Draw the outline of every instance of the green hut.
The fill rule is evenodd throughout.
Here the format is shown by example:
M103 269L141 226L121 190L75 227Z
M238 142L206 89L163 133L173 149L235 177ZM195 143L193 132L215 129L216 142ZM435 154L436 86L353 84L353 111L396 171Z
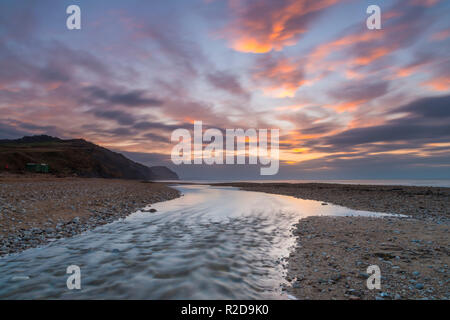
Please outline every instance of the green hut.
M41 173L48 173L49 171L49 165L47 164L26 163L26 170L30 172Z

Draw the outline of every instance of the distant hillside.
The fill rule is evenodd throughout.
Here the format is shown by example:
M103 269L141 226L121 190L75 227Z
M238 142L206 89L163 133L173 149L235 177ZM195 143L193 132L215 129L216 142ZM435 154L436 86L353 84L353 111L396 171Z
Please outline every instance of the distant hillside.
M16 172L23 172L27 163L47 163L50 167L50 172L59 175L74 175L85 177L117 178L130 179L155 180L178 180L177 174L166 167L160 166L148 167L133 161L120 154L81 139L64 140L57 138L44 135L38 136L28 136L15 140L0 140L0 170L6 170L6 165L9 171Z

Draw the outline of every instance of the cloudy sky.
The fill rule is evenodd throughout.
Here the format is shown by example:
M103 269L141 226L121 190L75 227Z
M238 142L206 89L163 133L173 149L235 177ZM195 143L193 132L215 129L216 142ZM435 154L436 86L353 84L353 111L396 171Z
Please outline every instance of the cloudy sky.
M280 128L280 173L274 179L450 178L450 18L450 1L428 0L371 1L351 0L230 0L141 1L135 0L56 1L2 0L0 4L0 138L17 138L24 135L47 134L64 138L82 138L123 153L134 160L150 165L167 164L185 178L215 179L258 178L259 166L173 166L170 161L172 130L179 128L192 129L193 120L202 120L205 126L219 128ZM373 3L381 6L382 30L368 30L366 26L366 8ZM81 7L82 30L66 29L66 7L75 3Z

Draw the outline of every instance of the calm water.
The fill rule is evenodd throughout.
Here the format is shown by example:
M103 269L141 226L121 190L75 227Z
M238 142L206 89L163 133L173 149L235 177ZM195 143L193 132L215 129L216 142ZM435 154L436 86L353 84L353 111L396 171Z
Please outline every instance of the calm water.
M434 180L430 180L422 179L424 180L402 179L394 179L384 180L380 179L374 180L309 180L303 179L305 180L238 180L240 181L232 180L182 180L183 182L196 183L218 183L241 182L268 183L325 183L350 184L373 185L398 185L403 186L444 187L450 187L450 180L446 179ZM167 180L167 182L180 182L175 180Z
M33 298L98 299L113 298L128 299L285 299L280 286L284 281L283 257L287 257L295 241L290 231L299 218L311 215L374 215L374 213L353 210L333 205L324 206L319 202L269 194L241 191L231 188L217 188L206 186L179 186L184 197L153 205L159 211L155 213L137 212L127 218L72 238L59 240L43 247L28 250L21 253L0 258L0 298L27 299ZM70 291L66 286L66 267L73 264L80 266L82 289Z

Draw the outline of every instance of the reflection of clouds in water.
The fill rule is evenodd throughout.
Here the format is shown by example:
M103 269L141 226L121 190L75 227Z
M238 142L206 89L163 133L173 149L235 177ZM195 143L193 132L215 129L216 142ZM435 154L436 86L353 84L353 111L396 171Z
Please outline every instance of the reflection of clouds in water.
M278 261L289 254L289 249L296 243L291 231L298 219L309 215L366 213L335 206L322 206L320 202L297 199L285 196L243 191L231 188L214 188L206 186L182 186L177 188L185 194L181 198L153 205L158 211L154 213L138 212L125 219L69 239L59 240L45 247L30 250L0 259L0 298L115 298L162 299L240 299L287 298L281 294L280 285L283 281L283 265ZM66 267L71 264L80 265L82 274L82 291L66 290ZM11 278L20 275L26 275L31 279L13 282Z

